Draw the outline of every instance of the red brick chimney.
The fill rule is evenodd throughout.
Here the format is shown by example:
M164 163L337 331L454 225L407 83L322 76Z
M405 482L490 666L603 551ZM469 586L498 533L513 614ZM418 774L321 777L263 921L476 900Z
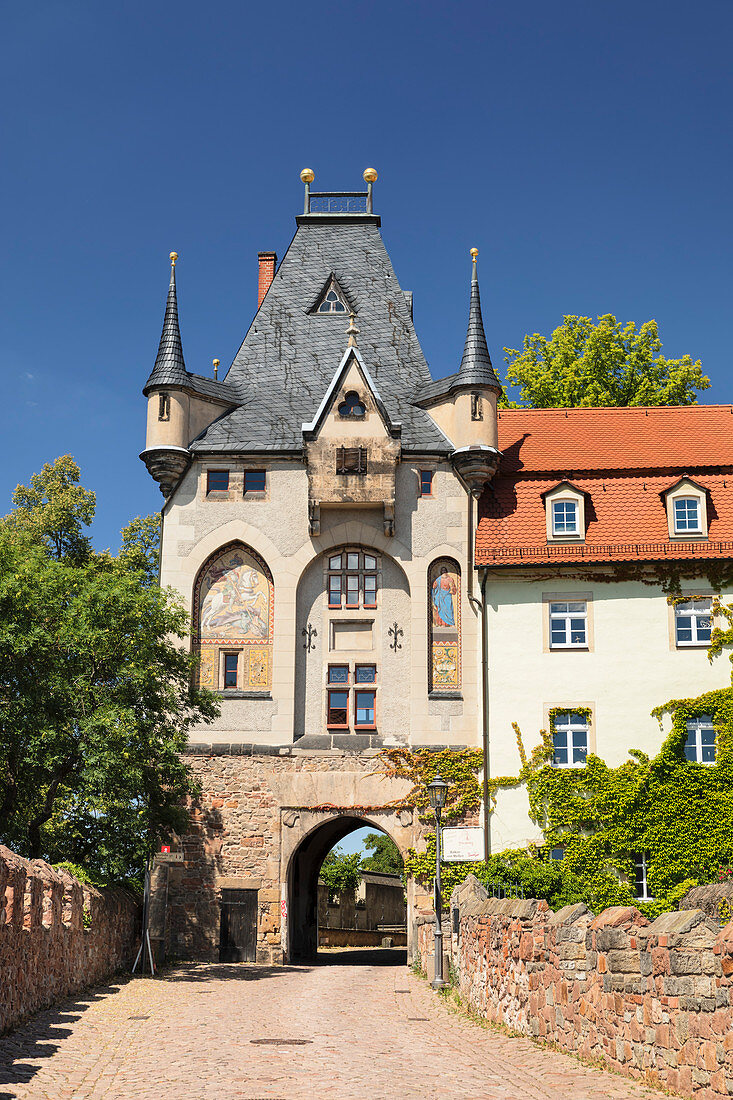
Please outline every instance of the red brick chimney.
M274 278L277 261L277 255L273 252L258 252L259 267L258 280L258 310L261 305L264 298Z

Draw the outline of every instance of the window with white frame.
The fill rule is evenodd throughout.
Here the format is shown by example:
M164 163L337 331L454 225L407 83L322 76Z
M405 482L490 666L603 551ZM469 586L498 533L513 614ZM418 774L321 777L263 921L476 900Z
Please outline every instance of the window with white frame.
M710 642L712 625L712 598L695 598L676 603L674 608L675 624L675 638L677 647L707 646Z
M349 549L328 556L328 602L330 609L344 607L351 608L375 608L377 604L378 561L376 556L357 549Z
M700 533L701 529L701 522L700 501L698 497L688 496L674 497L673 504L674 530L676 534Z
M636 853L634 856L634 886L635 896L640 900L653 900L648 892L647 869L647 853Z
M552 505L552 531L555 536L567 536L579 534L578 502L573 500L553 500Z
M711 715L700 715L686 721L686 740L684 749L686 759L691 762L706 764L714 764L716 757L716 737Z
M552 724L553 748L553 763L555 767L576 767L585 765L588 749L589 723L588 719L584 714L570 710L555 713Z
M588 648L588 642L587 605L586 601L552 601L549 606L550 620L550 648L554 649L571 648Z

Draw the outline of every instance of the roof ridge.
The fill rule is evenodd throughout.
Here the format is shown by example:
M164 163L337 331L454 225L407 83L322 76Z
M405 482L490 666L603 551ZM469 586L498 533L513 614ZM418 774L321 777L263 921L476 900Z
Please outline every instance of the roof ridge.
M635 412L648 414L649 412L660 413L684 410L728 409L733 410L733 403L697 403L689 405L631 406L581 406L534 408L528 406L517 408L499 408L498 412L499 416L518 414L564 413L564 414L621 412L628 413Z

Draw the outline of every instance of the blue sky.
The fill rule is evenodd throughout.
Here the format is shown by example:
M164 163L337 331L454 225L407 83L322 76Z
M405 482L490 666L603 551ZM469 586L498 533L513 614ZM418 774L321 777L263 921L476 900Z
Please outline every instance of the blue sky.
M94 542L115 547L122 524L161 507L160 493L137 457L144 444L145 406L140 391L156 355L168 276L168 251L177 249L182 334L188 368L206 374L215 356L228 366L255 311L257 250L286 251L302 201L301 167L312 166L320 189L358 188L366 165L378 168L375 204L401 285L415 292L415 319L424 351L436 376L455 370L462 350L468 304L469 246L478 246L484 313L494 363L527 332L550 332L566 313L615 313L621 320L657 318L667 354L699 356L714 382L704 401L733 401L729 362L731 41L733 18L731 0L705 0L693 7L678 0L470 2L272 3L94 3L77 0L38 0L4 8L0 64L3 152L0 365L4 382L2 490L3 512L17 483L61 453L74 453L99 500Z

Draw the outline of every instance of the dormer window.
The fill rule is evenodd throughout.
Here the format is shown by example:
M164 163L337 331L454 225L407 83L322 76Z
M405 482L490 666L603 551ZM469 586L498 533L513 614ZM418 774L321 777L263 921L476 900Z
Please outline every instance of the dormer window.
M695 497L679 497L674 500L674 529L676 534L699 533L701 529L700 516L700 500Z
M546 512L547 541L577 541L585 539L585 502L586 494L568 482L563 482L543 494Z
M555 536L577 535L579 531L578 520L578 505L576 501L568 500L552 501L552 529Z
M707 538L707 490L687 477L683 478L661 494L666 506L668 523L669 539L696 539Z
M324 299L318 307L318 313L342 313L346 312L346 307L335 290L331 289L327 293Z
M344 401L338 407L339 416L343 418L358 419L362 419L365 417L366 409L364 404L358 394L354 391L351 391L346 394Z

